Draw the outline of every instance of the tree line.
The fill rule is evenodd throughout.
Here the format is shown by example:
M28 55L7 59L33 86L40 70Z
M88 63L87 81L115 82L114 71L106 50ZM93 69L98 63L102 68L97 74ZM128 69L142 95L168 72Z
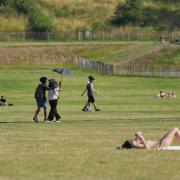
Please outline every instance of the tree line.
M180 26L180 1L178 0L152 0L151 2L156 4L158 6L145 6L142 4L146 1L144 0L125 0L127 1L123 3L121 2L120 1L116 7L113 17L111 19L111 23L116 26L120 26L133 25L144 27L148 27L150 26L157 30L174 30L174 28L179 28ZM177 4L176 8L175 4Z

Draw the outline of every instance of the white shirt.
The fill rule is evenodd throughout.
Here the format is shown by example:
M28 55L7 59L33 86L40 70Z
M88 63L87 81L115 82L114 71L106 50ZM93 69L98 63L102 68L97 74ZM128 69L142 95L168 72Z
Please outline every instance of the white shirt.
M58 99L59 88L58 87L54 89L49 89L48 92L48 99L49 101L52 100Z

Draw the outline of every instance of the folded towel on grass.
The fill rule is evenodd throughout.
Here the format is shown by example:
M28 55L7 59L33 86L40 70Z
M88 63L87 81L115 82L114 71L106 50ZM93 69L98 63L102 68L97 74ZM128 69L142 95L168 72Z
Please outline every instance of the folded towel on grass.
M161 148L161 150L180 150L180 146L169 146L167 147Z

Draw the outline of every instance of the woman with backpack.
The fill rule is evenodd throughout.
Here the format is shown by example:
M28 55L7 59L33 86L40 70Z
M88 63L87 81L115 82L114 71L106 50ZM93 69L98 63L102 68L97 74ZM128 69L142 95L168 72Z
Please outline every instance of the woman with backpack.
M50 106L50 110L47 121L45 122L51 122L54 118L55 116L56 122L60 123L61 121L61 117L58 113L57 111L57 107L59 96L59 92L62 90L61 81L58 86L57 80L56 82L54 79L52 79L50 80L49 81L48 94L48 98Z

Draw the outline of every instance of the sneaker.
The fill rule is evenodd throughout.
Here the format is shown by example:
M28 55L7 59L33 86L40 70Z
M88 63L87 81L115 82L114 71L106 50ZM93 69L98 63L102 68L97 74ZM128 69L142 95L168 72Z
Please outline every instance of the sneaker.
M53 121L51 121L47 119L48 120L43 121L46 123L51 123Z
M34 122L39 122L37 117L35 115L33 118Z
M61 122L61 117L60 117L56 119L56 122L59 123Z
M55 123L61 123L61 120L59 119L55 121L57 122Z
M82 111L87 112L88 110L88 108L86 107L82 109Z
M100 109L96 108L95 111L102 111Z

